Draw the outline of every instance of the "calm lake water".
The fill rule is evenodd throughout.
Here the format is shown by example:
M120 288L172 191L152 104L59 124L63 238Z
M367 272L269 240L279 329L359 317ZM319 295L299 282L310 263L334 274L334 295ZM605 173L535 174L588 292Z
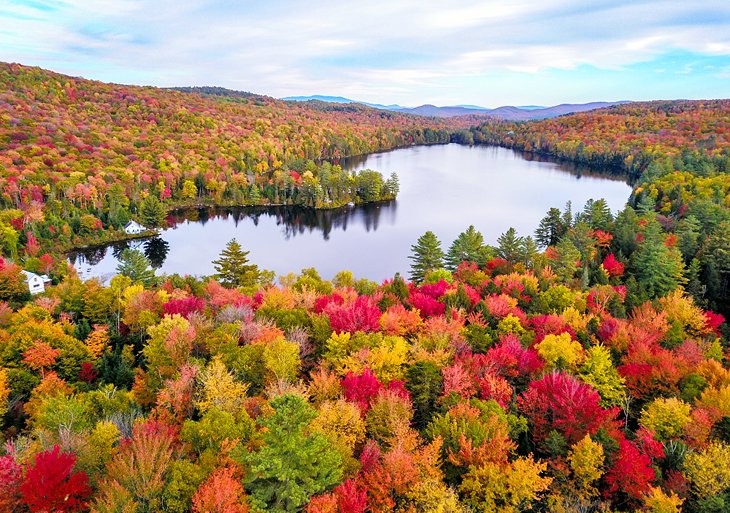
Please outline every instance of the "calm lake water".
M171 226L154 239L124 243L76 252L69 257L83 277L109 277L115 273L117 257L127 245L144 250L160 273L205 275L215 273L212 264L230 239L236 238L249 253L249 259L260 267L284 274L314 266L326 280L345 268L358 277L381 281L397 273L408 274L410 248L425 231L431 230L438 236L445 251L457 235L471 224L483 233L487 243L494 244L498 236L513 226L520 235L531 235L550 207L563 208L568 201L572 202L574 212L581 209L586 200L604 198L615 213L623 207L632 189L620 178L604 176L567 164L548 161L502 148L449 144L408 148L351 159L341 164L348 169L374 169L386 176L395 171L400 179L400 193L397 200L386 204L361 206L325 212L294 208L233 208L180 212L170 217Z

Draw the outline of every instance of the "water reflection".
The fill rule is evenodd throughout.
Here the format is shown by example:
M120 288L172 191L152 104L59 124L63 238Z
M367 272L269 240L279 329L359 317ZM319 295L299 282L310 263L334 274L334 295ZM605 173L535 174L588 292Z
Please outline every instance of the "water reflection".
M598 173L587 168L554 161L537 154L517 153L504 148L450 144L406 149L342 160L343 167L354 171L365 168L376 169L386 175L397 172L401 186L397 202L320 211L296 207L250 207L179 210L168 215L168 228L160 233L159 237L80 250L70 255L70 260L82 273L82 277L109 277L115 273L118 255L128 246L142 250L161 273L207 275L215 272L212 263L233 237L249 252L251 262L282 275L309 267L316 267L322 276L330 278L343 269L348 269L358 277L380 280L392 277L395 272L407 273L411 245L427 230L434 231L445 250L459 233L472 224L483 233L486 243L495 244L500 234L513 226L521 236L531 234L550 207L562 208L568 200L578 209L590 198L605 198L614 213L623 207L631 188L619 177Z
M168 229L176 229L194 222L202 227L211 221L217 220L233 223L233 227L238 227L239 223L250 220L257 227L263 218L271 218L280 229L285 240L289 240L299 235L321 232L323 240L328 241L333 231L347 231L348 227L354 225L361 226L367 232L375 232L382 223L395 224L397 217L397 200L380 203L345 207L332 210L315 210L306 208L281 206L271 207L239 207L182 209L170 213L167 218ZM82 271L87 267L93 267L102 262L110 249L113 257L117 260L125 249L134 249L142 251L156 270L162 268L170 251L170 244L161 237L156 236L148 239L137 239L113 243L106 246L90 247L77 250L68 254L69 262Z
M328 241L333 230L345 230L354 223L362 225L367 232L377 230L381 222L381 218L391 225L396 222L397 201L391 201L374 204L361 205L330 210L317 210L291 206L261 207L239 207L187 209L179 210L168 216L168 223L171 229L189 223L197 223L203 226L211 220L220 220L232 222L235 228L244 220L249 220L257 227L263 217L272 218L276 225L280 227L285 240L307 233L321 232L323 240Z

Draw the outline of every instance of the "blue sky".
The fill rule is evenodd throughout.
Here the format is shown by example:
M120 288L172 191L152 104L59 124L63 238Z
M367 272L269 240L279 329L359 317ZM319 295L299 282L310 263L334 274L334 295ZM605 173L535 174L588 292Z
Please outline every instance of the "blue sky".
M353 2L346 0L217 0L5 0L0 3L0 60L44 67L63 73L111 82L164 86L183 85L217 85L279 97L316 94L337 95L372 102L413 106L429 102L438 105L473 104L485 106L572 103L600 100L632 100L730 97L730 2L701 0L598 0L484 1L376 0Z

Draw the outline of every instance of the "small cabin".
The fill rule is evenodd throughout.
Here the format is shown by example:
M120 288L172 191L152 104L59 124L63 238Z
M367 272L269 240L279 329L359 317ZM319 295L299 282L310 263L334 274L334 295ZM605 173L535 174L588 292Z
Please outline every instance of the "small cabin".
M36 294L45 292L45 285L51 282L51 279L46 275L39 275L25 270L21 272L26 276L25 280L31 294Z
M147 231L146 228L135 221L131 220L124 227L125 233L132 235L136 235Z

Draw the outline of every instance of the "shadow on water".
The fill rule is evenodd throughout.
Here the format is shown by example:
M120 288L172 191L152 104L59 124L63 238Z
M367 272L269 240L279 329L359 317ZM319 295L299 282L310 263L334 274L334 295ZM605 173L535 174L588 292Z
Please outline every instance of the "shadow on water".
M216 220L232 221L235 227L242 222L250 220L257 227L262 217L273 217L276 225L281 227L285 240L307 233L321 232L323 240L327 241L333 231L346 231L350 225L357 224L363 226L367 232L376 231L384 218L390 224L395 223L397 210L397 200L381 203L361 205L330 210L317 210L293 206L192 208L176 210L169 214L167 218L168 228L174 229L189 222L205 226L208 222ZM108 250L117 260L125 249L135 249L143 252L154 268L158 269L162 267L170 250L170 244L161 237L156 236L148 239L138 239L113 243L108 245L84 248L68 253L69 262L79 268L96 265L106 257Z

